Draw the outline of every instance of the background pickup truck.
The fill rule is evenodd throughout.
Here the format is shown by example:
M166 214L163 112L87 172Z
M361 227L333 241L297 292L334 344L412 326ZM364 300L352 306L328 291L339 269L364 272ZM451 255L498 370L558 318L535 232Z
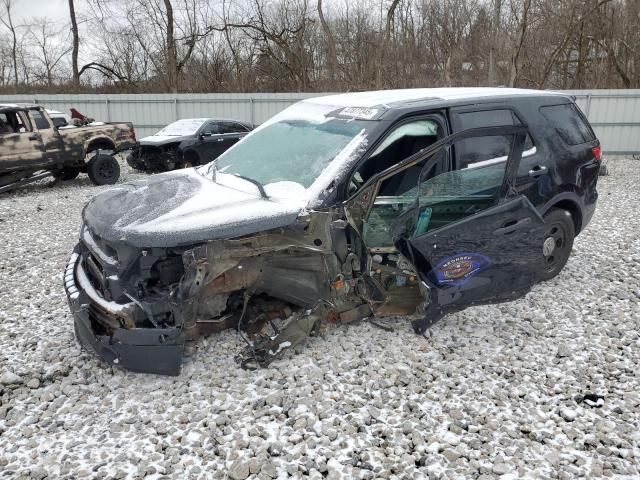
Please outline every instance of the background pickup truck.
M132 148L136 140L132 123L108 123L96 122L86 125L64 129L56 127L45 109L39 105L16 104L8 105L0 103L0 193L51 175L62 180L74 179L80 173L87 173L92 183L98 185L113 184L118 180L120 172L119 164L113 155L118 152Z

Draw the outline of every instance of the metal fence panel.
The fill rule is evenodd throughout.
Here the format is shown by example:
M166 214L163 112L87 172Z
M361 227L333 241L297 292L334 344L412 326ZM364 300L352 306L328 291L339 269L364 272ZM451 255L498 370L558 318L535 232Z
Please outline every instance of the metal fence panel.
M575 96L578 104L588 118L602 145L603 151L608 154L629 155L640 154L640 90L629 90L615 89L613 90L583 90L563 91Z
M286 107L302 99L327 94L323 93L217 93L213 94L108 94L50 95L7 95L0 98L0 103L36 103L44 105L48 108L67 112L70 106L89 116L104 121L132 121L136 129L138 138L153 134L164 126L180 118L206 117L235 119L260 124ZM571 90L562 92L575 96L578 104L588 117L606 153L623 155L640 154L640 90Z

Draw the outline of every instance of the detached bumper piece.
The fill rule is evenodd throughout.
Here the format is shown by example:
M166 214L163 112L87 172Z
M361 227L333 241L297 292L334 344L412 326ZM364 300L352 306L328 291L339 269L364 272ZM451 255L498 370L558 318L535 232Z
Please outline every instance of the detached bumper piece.
M65 270L64 285L70 309L74 318L74 327L77 340L87 350L94 353L102 360L135 372L176 376L180 373L185 340L183 332L180 328L108 328L100 320L99 316L111 313L114 317L118 317L117 303L115 311L108 312L108 304L88 282L76 247Z

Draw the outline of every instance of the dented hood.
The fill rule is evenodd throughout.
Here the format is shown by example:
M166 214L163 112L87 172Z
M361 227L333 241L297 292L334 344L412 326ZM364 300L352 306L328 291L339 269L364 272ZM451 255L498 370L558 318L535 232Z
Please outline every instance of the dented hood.
M108 241L121 241L136 247L167 247L192 244L214 239L236 237L288 225L295 221L303 206L302 201L269 199L261 198L258 193L250 193L254 186L249 185L246 191L214 182L200 175L193 168L156 175L144 180L121 185L95 196L84 209L83 220L91 232Z

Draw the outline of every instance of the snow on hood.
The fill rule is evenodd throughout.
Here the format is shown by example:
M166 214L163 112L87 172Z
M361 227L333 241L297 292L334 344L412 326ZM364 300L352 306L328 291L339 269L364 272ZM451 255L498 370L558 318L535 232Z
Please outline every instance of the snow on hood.
M195 134L198 130L208 119L204 118L197 118L193 119L182 119L168 125L155 134L159 136L186 136Z
M236 237L292 224L305 206L302 197L296 194L288 195L283 192L291 191L291 185L271 185L267 191L271 198L265 199L254 193L213 182L200 175L193 168L156 175L144 180L121 185L95 196L87 205L83 213L84 221L93 233L109 241L123 241L136 247L165 247L192 244L214 239Z
M184 140L187 136L179 136L165 135L153 134L155 135L145 137L139 140L140 145L158 145L163 144L169 142L178 142Z

